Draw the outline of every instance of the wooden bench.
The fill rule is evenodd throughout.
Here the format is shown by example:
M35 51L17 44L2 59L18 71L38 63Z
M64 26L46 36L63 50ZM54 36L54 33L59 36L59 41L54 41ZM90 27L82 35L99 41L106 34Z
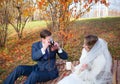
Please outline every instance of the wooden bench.
M61 80L63 78L71 73L71 71L66 71L65 68L65 62L67 61L64 61L60 59L61 60L57 60L57 64L56 62L59 72L59 77L53 80L51 80L47 82L37 83L38 84L57 84L57 82ZM119 60L114 60L113 62L113 66L112 70L113 74L113 84L120 84L120 60L118 61ZM19 78L16 82L16 84L23 84L23 82L27 79L25 78L20 78L22 79ZM73 61L73 63L72 61L73 65L78 65L79 63L79 61Z
M120 60L114 60L113 63L112 71L113 75L113 84L120 84Z

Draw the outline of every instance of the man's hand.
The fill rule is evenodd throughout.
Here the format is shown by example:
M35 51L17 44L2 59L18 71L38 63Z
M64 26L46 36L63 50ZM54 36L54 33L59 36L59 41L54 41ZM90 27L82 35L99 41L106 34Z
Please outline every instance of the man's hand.
M58 43L56 42L53 43L55 44L51 46L51 51L59 50L60 48Z
M54 45L58 47L58 49L60 49L60 45L56 42L54 42Z
M44 50L46 50L50 44L48 40L45 40L43 47Z

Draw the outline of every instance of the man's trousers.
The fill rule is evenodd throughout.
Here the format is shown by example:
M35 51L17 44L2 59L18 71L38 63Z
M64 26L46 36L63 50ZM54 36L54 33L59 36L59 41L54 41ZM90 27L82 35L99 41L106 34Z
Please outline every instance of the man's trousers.
M56 74L56 71L54 71L50 72L46 70L42 71L36 70L37 65L31 66L23 65L19 65L21 66L16 67L12 73L7 77L3 84L14 84L15 81L18 77L23 76L28 76L28 77L24 84L36 84L38 82L45 82L55 78L58 76L58 71Z

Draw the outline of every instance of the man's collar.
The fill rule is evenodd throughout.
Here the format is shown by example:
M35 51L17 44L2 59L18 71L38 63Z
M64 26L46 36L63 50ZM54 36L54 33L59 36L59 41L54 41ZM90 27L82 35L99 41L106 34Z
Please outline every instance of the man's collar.
M39 47L42 48L43 46L42 41L39 42Z

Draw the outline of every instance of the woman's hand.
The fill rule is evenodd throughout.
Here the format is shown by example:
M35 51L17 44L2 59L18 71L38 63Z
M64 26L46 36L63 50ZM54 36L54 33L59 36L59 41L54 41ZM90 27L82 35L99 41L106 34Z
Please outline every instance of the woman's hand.
M74 66L71 62L71 71L74 72L75 70Z
M88 64L83 64L80 69L80 71L83 71L88 68Z

